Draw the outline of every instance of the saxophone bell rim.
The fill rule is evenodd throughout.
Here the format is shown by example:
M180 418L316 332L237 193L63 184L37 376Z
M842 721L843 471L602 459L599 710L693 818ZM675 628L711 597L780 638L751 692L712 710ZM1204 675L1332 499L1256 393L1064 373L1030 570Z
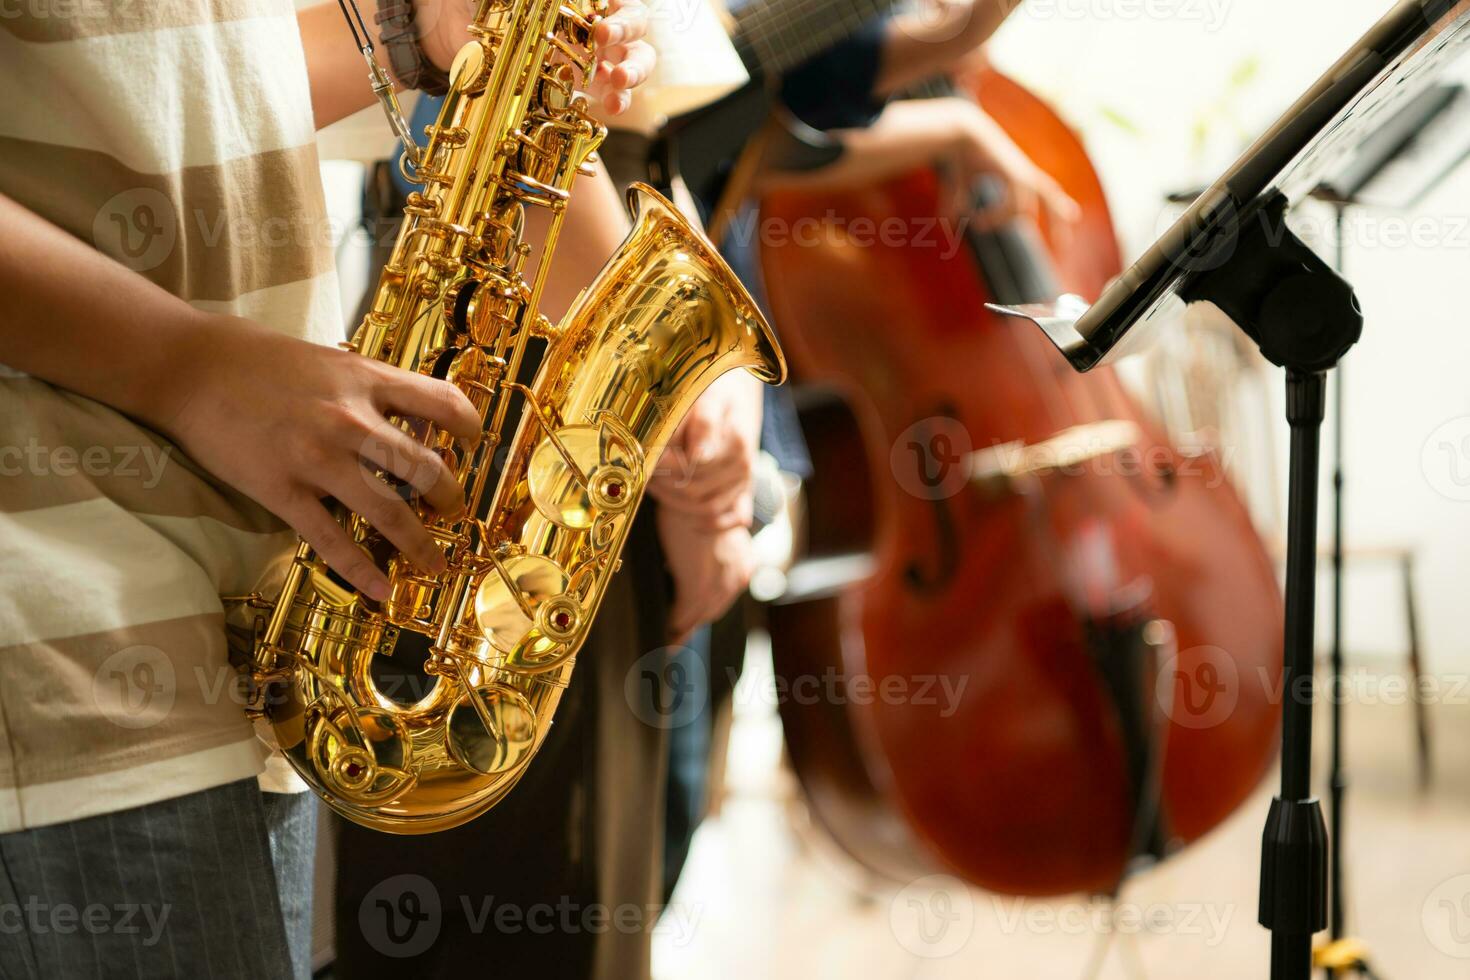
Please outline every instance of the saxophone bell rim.
M784 353L764 313L715 245L665 196L646 182L636 181L630 184L626 193L626 201L636 227L640 222L662 219L676 226L703 251L702 262L721 279L732 295L741 297L745 308L742 312L753 331L758 335L756 347L760 356L758 361L744 365L744 369L766 384L781 385L788 379L788 369Z

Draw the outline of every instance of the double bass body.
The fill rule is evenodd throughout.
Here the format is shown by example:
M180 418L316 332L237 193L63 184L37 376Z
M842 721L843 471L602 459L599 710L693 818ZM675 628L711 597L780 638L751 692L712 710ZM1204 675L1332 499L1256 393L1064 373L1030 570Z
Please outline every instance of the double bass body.
M1026 89L989 70L960 83L1083 208L1063 247L1048 231L972 234L958 252L850 241L854 219L901 219L909 229L939 213L939 179L926 171L851 192L782 191L762 202L765 220L818 222L824 237L817 247L766 247L762 263L770 304L799 384L816 471L809 487L811 560L861 552L871 572L793 595L767 608L777 675L861 678L866 696L782 703L790 753L815 818L852 856L898 880L945 869L989 890L1028 895L1114 891L1136 858L1164 855L1215 827L1254 789L1274 758L1282 605L1272 563L1214 453L1181 453L1136 405L1108 368L1076 376L1039 332L987 313L986 301L1049 298L1008 295L1043 288L1094 296L1121 265L1103 191L1075 135Z

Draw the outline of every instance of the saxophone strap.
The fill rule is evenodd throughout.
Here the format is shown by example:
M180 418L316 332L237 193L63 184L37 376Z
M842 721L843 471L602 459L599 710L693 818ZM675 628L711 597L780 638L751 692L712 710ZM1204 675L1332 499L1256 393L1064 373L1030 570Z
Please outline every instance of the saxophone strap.
M449 74L434 65L424 53L415 17L415 7L412 0L392 0L380 4L374 19L380 30L380 38L387 52L392 72L405 87L422 91L429 95L440 96L446 94L449 88ZM352 0L354 10L357 4Z
M741 151L710 215L707 225L707 235L712 242L719 243L739 208L751 194L759 174L766 162L771 141L781 129L779 121L772 114Z

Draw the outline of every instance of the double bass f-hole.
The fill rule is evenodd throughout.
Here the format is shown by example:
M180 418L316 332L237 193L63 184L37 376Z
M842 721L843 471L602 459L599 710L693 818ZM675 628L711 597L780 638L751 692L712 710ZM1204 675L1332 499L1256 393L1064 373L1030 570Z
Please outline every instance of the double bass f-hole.
M1172 454L1164 458L1155 460L1145 453L1141 453L1137 447L1129 447L1120 454L1121 470L1128 484L1143 503L1150 507L1159 507L1170 501L1177 493L1180 473Z
M968 464L968 446L956 445L953 435L936 422L947 421L958 427L957 408L946 402L930 417L909 430L906 448L913 463L916 486L929 501L935 524L935 551L927 568L920 558L911 559L904 568L904 580L909 587L919 594L935 594L946 588L956 575L960 558L958 536L955 532L955 520L949 508L950 488L962 485L968 476L961 470Z

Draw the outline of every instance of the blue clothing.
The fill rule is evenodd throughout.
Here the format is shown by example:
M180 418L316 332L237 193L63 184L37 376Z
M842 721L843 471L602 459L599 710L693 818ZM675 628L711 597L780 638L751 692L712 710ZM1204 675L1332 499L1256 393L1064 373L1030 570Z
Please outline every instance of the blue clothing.
M663 850L663 901L668 902L689 855L693 835L707 811L709 766L715 706L710 703L711 626L705 625L696 630L683 647L674 652L671 664L681 661L687 684L684 694L701 706L699 710L670 729Z
M790 385L765 386L760 447L774 457L781 470L806 479L812 475L812 464L806 442L800 427ZM753 237L731 232L721 245L721 253L726 259L732 270L751 293L778 331L779 326L767 308L759 266L759 250ZM752 205L747 204L738 218L731 223L731 229L749 227L754 217Z
M874 97L873 90L878 76L887 16L881 15L866 22L855 34L788 70L781 80L780 101L806 124L817 129L859 128L870 124L882 109L885 100ZM726 7L734 15L754 0L735 0ZM736 47L741 48L741 38L736 37Z
M409 119L410 131L419 139L426 127L436 122L443 102L443 97L421 94ZM411 183L405 178L397 164L397 155L395 155L391 172L393 182L402 195L406 195L419 189L419 185ZM403 144L399 144L397 153L401 154Z
M787 72L781 82L781 100L792 113L809 126L821 130L866 127L881 113L886 100L875 95L874 90L879 72L887 18L880 17L867 22L855 35L817 55Z

